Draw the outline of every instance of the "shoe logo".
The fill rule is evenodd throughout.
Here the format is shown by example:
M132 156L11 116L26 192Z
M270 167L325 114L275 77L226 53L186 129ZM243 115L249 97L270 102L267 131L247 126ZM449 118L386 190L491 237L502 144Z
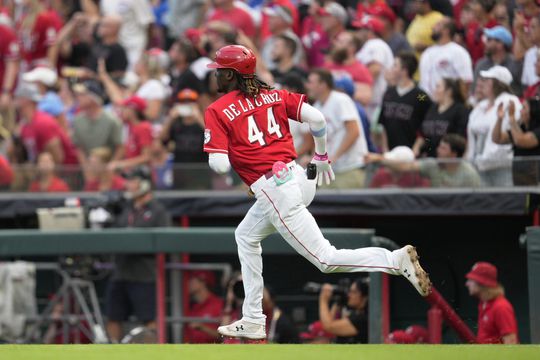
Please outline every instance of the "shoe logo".
M408 279L409 278L410 278L411 275L409 274L407 269L405 269L404 272Z
M240 331L240 330L244 331L243 325L239 325L241 326L236 326L236 331Z

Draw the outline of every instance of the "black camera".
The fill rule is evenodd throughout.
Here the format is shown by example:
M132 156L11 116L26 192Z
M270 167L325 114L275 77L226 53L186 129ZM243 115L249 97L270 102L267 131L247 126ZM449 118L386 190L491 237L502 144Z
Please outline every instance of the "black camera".
M332 301L339 305L343 307L347 305L348 301L348 294L350 287L351 281L347 278L339 280L338 284L332 284L333 290ZM320 293L322 288L323 284L318 283L314 282L309 282L304 285L303 291L309 293Z
M110 191L102 193L103 197L93 200L87 202L86 206L88 210L88 221L91 228L104 228L113 226L116 218L118 217L125 207L128 200L126 198L123 191Z

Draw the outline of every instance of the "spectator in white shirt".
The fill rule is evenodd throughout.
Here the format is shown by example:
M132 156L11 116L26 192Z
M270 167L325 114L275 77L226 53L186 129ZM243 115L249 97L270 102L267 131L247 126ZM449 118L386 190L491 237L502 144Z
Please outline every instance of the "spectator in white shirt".
M107 0L105 1L100 1L100 7L102 14L106 16L115 15L122 18L122 26L120 32L120 44L126 49L130 68L133 67L140 58L147 46L148 40L148 32L149 27L155 20L151 4L149 0Z
M359 115L353 100L346 94L334 90L334 82L331 72L325 69L315 69L310 72L306 86L309 97L315 102L313 106L323 113L327 122L327 150L337 179L328 187L343 189L364 187L365 173L363 169L364 163L363 157L367 154L367 144L362 132Z
M460 79L468 86L473 80L473 71L471 58L469 54L463 47L452 41L456 32L456 27L455 23L452 19L445 17L434 26L432 36L436 43L435 45L431 46L422 53L419 66L420 76L419 86L432 98L437 83L443 78Z
M364 42L362 48L356 53L356 58L368 68L373 78L373 94L370 104L366 107L366 111L370 119L375 120L378 116L382 100L387 88L387 82L384 75L386 71L392 67L394 61L394 57L391 49L387 43L379 37L384 33L385 25L378 17L365 17L361 20L353 23L355 27L359 28L358 32L360 37Z
M528 87L535 84L540 81L540 77L536 73L535 66L537 59L538 50L540 49L540 17L535 17L530 21L529 33L529 37L533 45L533 46L529 48L525 54L523 65L523 70L521 78L521 82L524 87Z
M513 156L512 144L498 145L492 140L492 133L497 121L497 109L501 102L506 109L510 101L514 103L515 119L519 120L522 106L518 98L511 93L510 86L512 82L512 75L506 67L496 65L488 70L480 72L480 77L477 83L477 91L482 91L485 100L480 101L473 109L470 115L467 130L469 145L467 151L466 158L474 163L478 169L484 186L513 186L511 164ZM502 126L503 131L507 131L509 127L509 118L507 113L503 119Z

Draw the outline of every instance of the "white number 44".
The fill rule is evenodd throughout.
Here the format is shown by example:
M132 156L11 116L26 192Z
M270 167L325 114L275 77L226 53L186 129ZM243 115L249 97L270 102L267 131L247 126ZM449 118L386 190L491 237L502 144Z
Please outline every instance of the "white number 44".
M258 142L262 146L266 145L263 132L259 130L252 114L248 118L248 139L251 143ZM280 127L277 123L274 116L272 107L267 108L267 116L268 122L267 127L267 131L269 135L276 134L279 139L283 136L280 130Z

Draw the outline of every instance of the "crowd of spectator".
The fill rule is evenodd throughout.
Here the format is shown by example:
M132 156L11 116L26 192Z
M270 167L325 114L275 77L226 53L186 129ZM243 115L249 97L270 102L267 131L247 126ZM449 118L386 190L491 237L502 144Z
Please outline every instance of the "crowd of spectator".
M540 2L535 0L224 0L4 0L0 4L0 188L20 191L123 190L126 182L120 175L139 165L150 166L156 189L222 189L240 185L236 175L220 176L208 172L207 157L203 152L205 108L220 95L208 64L220 46L239 43L253 49L259 59L256 70L260 78L278 88L307 93L310 101L325 115L328 125L328 148L337 178L333 188L432 186L494 186L535 185L539 183L538 161L519 161L540 155L537 120L540 91ZM314 146L302 124L290 124L300 161L304 166ZM390 152L397 147L408 147L415 158L395 156ZM425 158L452 159L453 163L432 161ZM408 177L396 170L417 171ZM456 180L455 171L467 174ZM389 166L380 170L374 163Z

